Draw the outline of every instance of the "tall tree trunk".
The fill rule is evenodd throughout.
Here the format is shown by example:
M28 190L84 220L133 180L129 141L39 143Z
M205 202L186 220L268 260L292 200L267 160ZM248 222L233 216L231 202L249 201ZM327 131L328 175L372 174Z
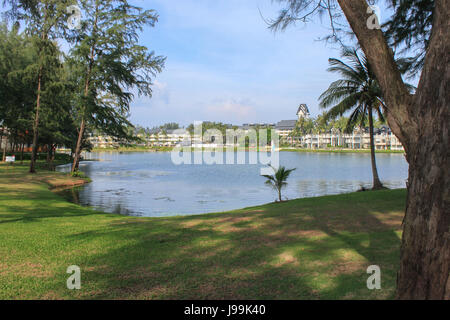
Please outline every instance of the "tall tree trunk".
M409 164L408 190L406 211L403 223L403 232L401 254L401 263L397 281L397 298L402 299L450 299L450 225L449 128L448 124L450 99L450 29L448 23L450 19L450 0L435 0L432 32L427 51L424 66L416 93L411 96L405 85L381 30L371 30L367 28L367 2L363 0L338 0L340 6L343 10L381 86L386 104L386 117L392 130L405 147L407 160Z
M40 103L41 95L42 75L42 71L43 73L42 66L39 71L38 80L37 98L36 102L36 106L35 117L33 127L33 142L32 146L31 159L29 172L31 173L35 173L36 171L35 167L37 155L38 141L38 133L39 119Z
M418 136L414 146L410 146L407 156L409 164L408 192L406 214L403 222L404 230L402 243L401 264L398 279L398 298L403 299L450 299L450 283L449 279L450 255L450 197L449 193L450 187L448 170L450 166L448 150L448 129L444 129L448 124L448 116L437 123L436 119L429 114L423 124L429 123L424 130L424 136Z
M72 173L73 173L79 169L79 163L81 155L82 144L84 135L85 127L85 122L84 117L81 122L76 148L75 150L73 163L72 168Z
M50 144L47 144L47 156L46 161L49 165L50 162L51 156L51 151Z
M401 255L401 264L398 281L398 297L402 299L450 299L450 179L449 175L450 161L449 145L450 69L450 30L449 24L450 18L450 0L443 1L437 0L434 15L433 29L426 57L425 64L414 99L409 106L409 111L413 117L416 124L413 128L414 132L407 142L407 157L409 164L408 195Z
M3 139L5 128L2 127L1 133L0 136L0 147L4 146L3 145ZM5 161L5 157L6 157L5 153L3 153L2 158L3 163ZM5 146L6 144L6 138L5 140Z
M25 143L22 143L21 150L21 164L23 164L24 149Z
M52 151L51 162L54 162L56 155L57 146L56 144L52 144Z
M82 113L82 117L76 146L75 151L74 159L72 167L72 174L79 169L79 164L82 148L82 144L84 136L86 124L85 116L86 118L86 107L84 107ZM89 59L89 64L85 80L84 89L84 98L88 97L92 71L94 63L95 52L96 48L95 49L96 44L95 42L91 45ZM95 14L94 29L93 34L97 28L97 24L99 12L99 5L97 1L96 5Z
M379 178L376 162L376 155L375 151L374 134L373 113L373 109L369 105L368 109L369 117L369 126L370 142L371 156L371 160L373 179L373 190L378 190L383 188L383 186Z
M54 156L54 145L50 143L49 145L48 143L48 149L49 147L48 154L48 166L49 170L54 171L55 169L54 164L53 166Z
M8 144L10 141L10 136L9 138L7 133L5 136L5 139L6 137L5 142L3 148L3 152L2 161L5 162L6 160L7 153L8 149ZM9 131L8 129L8 133L10 133Z

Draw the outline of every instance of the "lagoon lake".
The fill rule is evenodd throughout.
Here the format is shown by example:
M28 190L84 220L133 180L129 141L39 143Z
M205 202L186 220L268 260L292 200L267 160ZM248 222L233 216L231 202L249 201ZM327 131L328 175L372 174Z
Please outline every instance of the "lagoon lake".
M92 179L92 183L79 188L58 192L70 201L107 212L134 216L157 217L197 214L225 211L264 204L275 201L277 197L276 192L264 184L266 178L260 177L260 170L265 166L259 165L177 165L172 162L170 153L125 153L106 152L102 153L90 153L87 158L96 159L101 161L81 162L80 169ZM363 187L370 188L372 179L370 153L326 153L280 152L280 164L289 168L297 168L288 180L288 186L284 189L283 196L290 199L355 192ZM380 178L387 188L405 188L408 171L408 165L403 154L376 154L377 162ZM70 171L70 166L60 166L56 170L65 172ZM246 153L247 160L250 155Z

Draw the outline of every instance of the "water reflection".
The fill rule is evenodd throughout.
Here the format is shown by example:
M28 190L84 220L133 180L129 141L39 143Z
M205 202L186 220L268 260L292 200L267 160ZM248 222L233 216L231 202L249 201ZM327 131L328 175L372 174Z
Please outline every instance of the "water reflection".
M65 191L60 193L71 201L112 213L139 216L169 216L224 211L271 202L276 199L276 194L264 184L265 179L260 176L261 165L176 165L172 163L169 153L97 153L90 156L102 160L97 162L83 162L79 168L94 181L85 187ZM300 153L283 152L280 156L281 164L291 168L297 168L290 178L288 186L283 195L289 199L351 192L363 188L370 188L372 179L369 154ZM405 188L408 166L403 156L399 154L379 154L377 158L380 176L386 187L393 188ZM58 167L58 171L70 171L70 166Z

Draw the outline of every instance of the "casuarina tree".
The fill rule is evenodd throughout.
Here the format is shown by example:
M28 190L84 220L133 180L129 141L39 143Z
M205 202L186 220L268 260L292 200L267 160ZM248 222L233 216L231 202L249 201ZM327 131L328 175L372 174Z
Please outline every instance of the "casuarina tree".
M86 131L86 126L90 125L106 133L116 137L128 136L126 128L131 125L127 119L130 104L133 98L134 94L151 96L152 78L163 69L165 58L156 55L146 47L139 44L139 34L145 26L154 26L157 21L158 16L154 10L144 10L131 4L125 0L81 0L82 19L80 29L74 31L72 38L73 48L70 61L72 68L72 72L80 85L76 90L78 97L77 102L79 130L72 169L72 173L78 169L83 141Z
M25 28L27 33L33 36L38 52L34 67L26 69L36 77L36 91L35 106L33 124L33 137L32 152L30 166L30 173L35 173L35 164L37 155L39 134L40 115L42 100L42 95L47 88L47 84L51 82L52 68L58 68L60 62L59 51L54 41L63 35L67 26L66 20L68 15L67 8L77 2L73 0L6 0L2 2L9 4L10 8L6 15L18 23L22 21L26 23Z

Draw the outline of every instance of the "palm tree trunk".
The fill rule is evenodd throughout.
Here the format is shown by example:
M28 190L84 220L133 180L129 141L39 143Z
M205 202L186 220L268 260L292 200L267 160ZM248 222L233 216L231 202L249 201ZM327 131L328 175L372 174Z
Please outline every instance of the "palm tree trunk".
M369 119L370 142L371 156L372 171L373 177L373 190L378 190L383 188L383 186L379 178L376 163L375 151L374 134L373 118L372 107L368 107Z

